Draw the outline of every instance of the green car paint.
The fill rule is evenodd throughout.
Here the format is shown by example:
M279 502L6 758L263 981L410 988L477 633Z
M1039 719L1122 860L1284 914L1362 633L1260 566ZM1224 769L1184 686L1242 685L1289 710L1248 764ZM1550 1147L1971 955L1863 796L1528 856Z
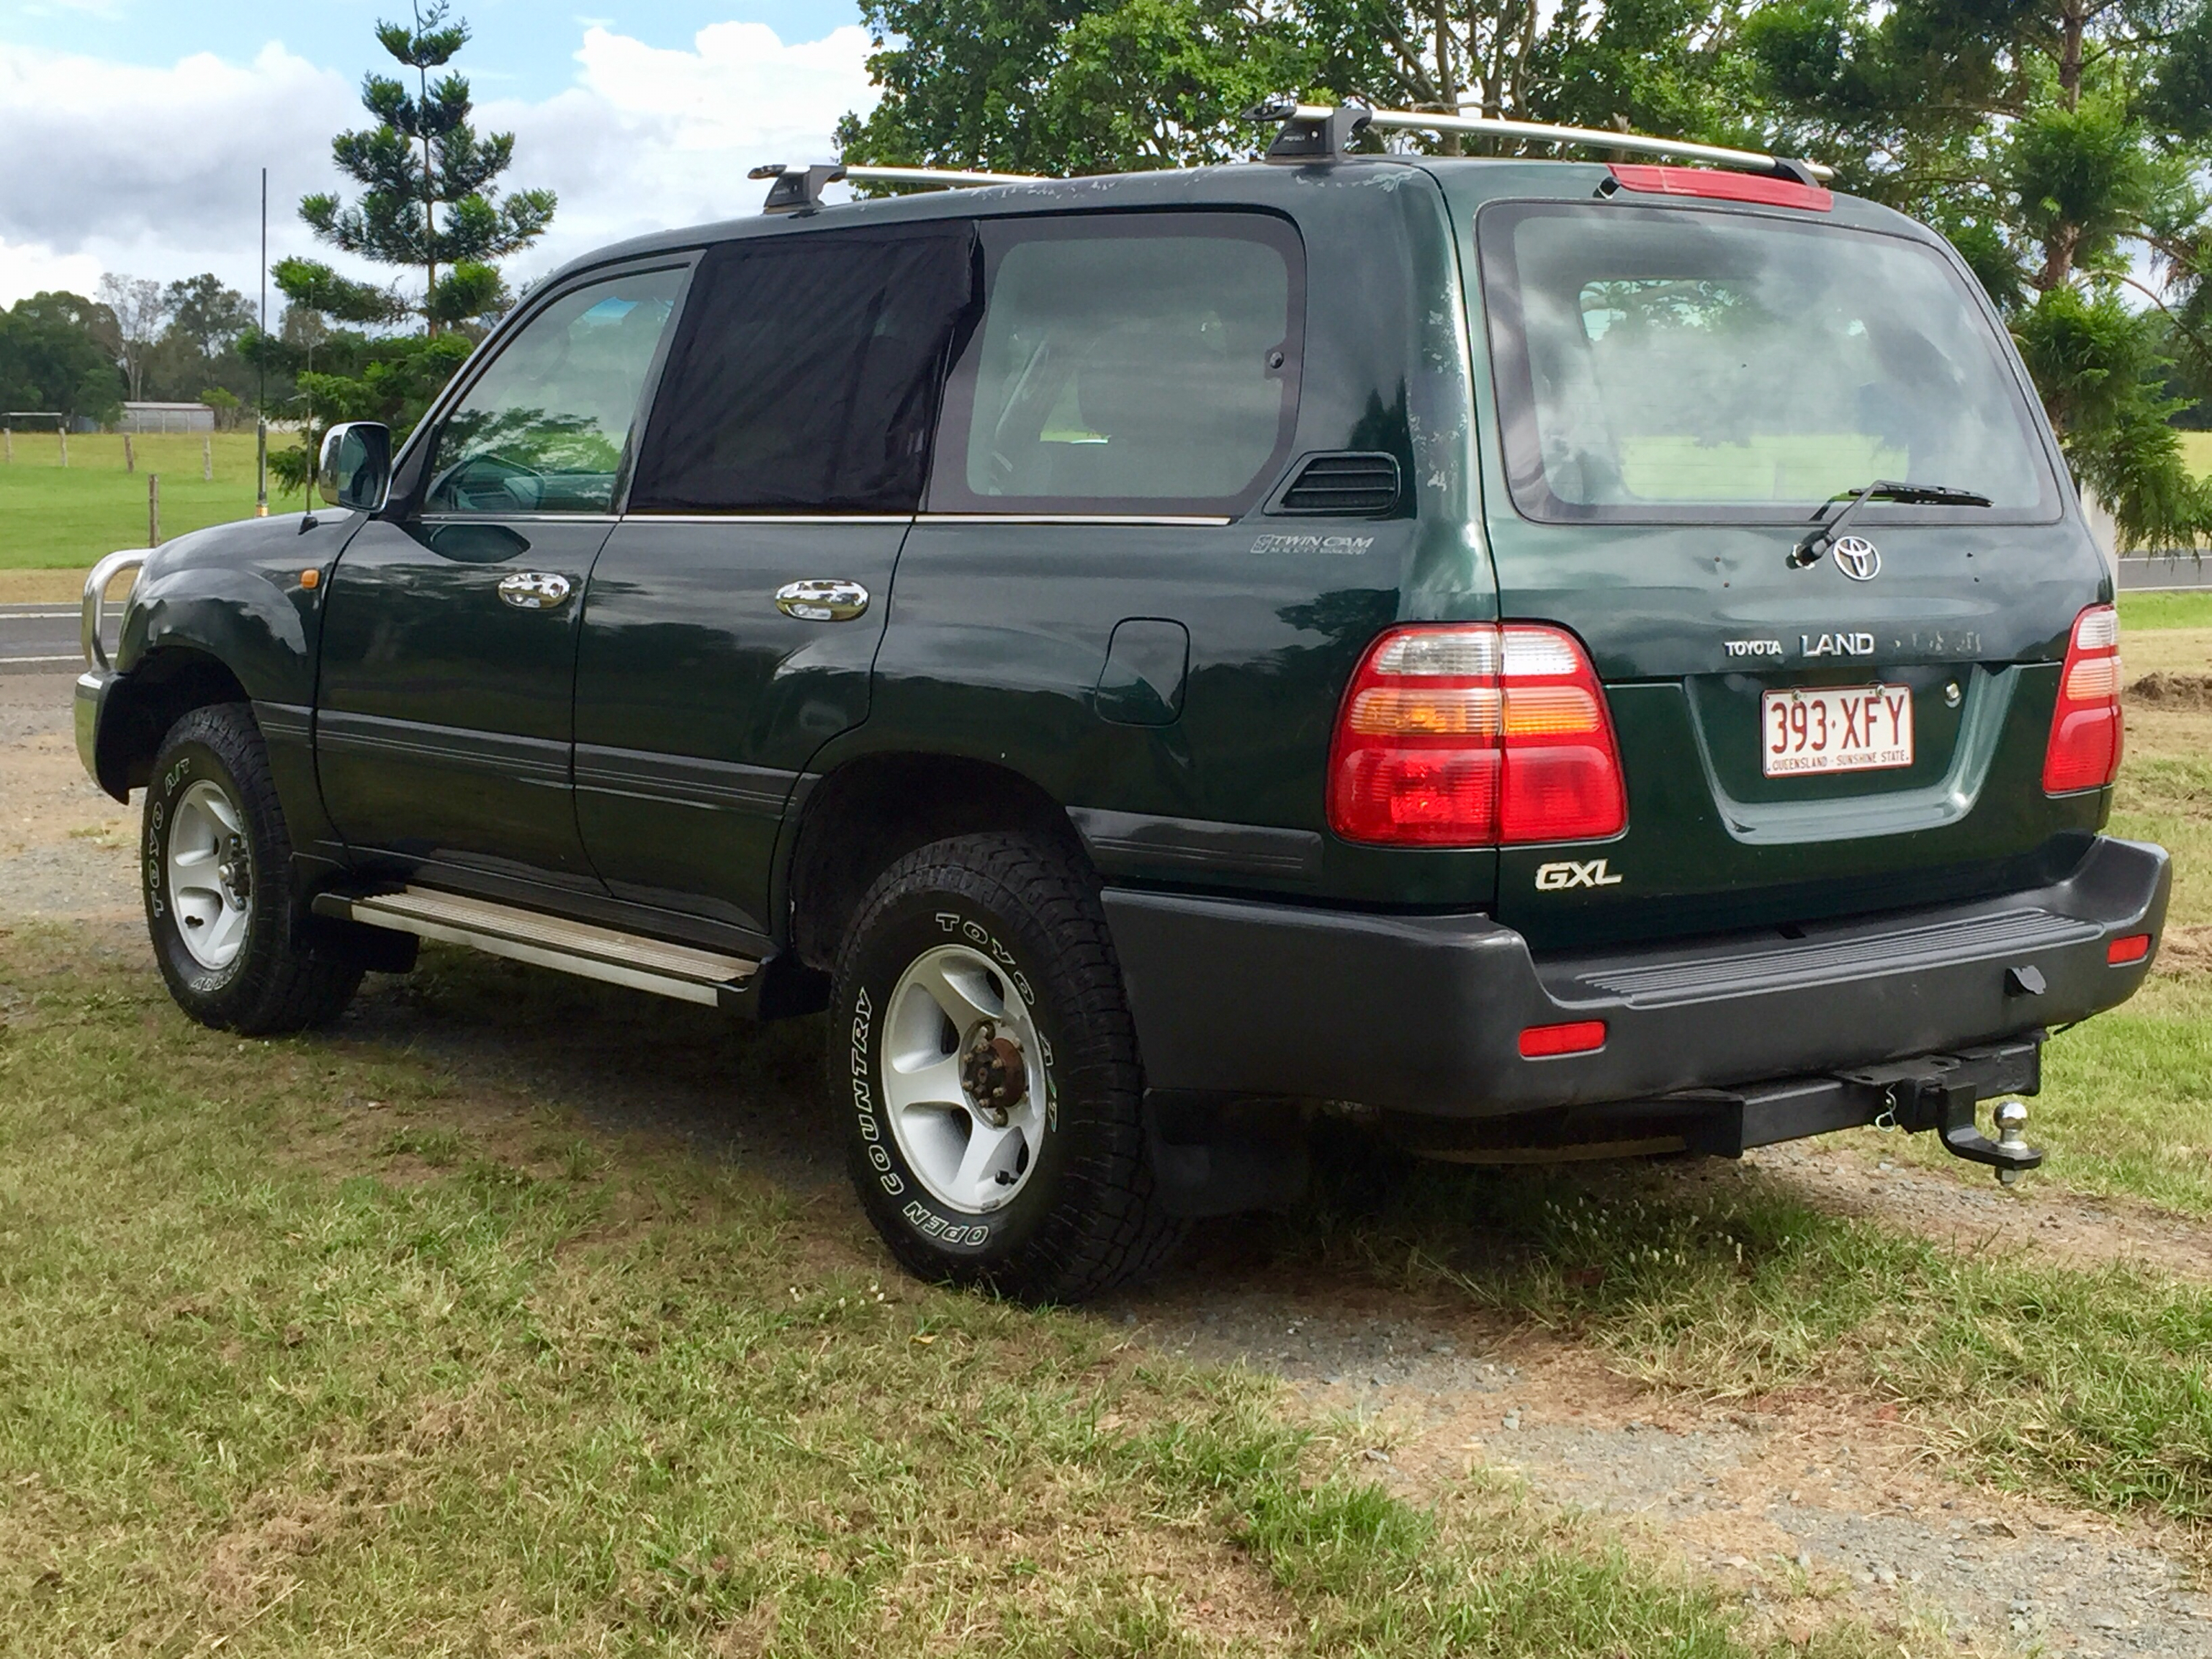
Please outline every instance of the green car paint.
M1407 1101L1478 1110L1478 1069L1513 1074L1516 1107L1707 1081L1689 1059L1603 1073L1530 1070L1513 1054L1517 1023L1564 1017L1576 953L1625 952L2039 890L2126 861L2101 837L2110 790L2046 796L2040 773L2070 626L2112 588L2039 411L2028 416L2051 489L2047 514L1869 511L1887 563L1878 583L1790 562L1803 521L1543 522L1516 503L1483 276L1486 215L1534 203L1609 212L1604 167L1375 157L1328 166L1231 167L875 201L640 240L559 272L487 343L400 456L386 509L219 527L155 553L127 616L117 679L100 687L100 781L116 793L138 781L157 736L118 714L188 659L219 664L264 717L307 886L429 884L669 939L821 966L830 945L796 929L825 872L807 849L864 780L957 775L969 811L1044 812L1076 837L1105 885L1148 1054L1209 1088L1241 1087L1196 1019L1182 1042L1135 966L1150 939L1166 960L1184 923L1246 929L1248 957L1311 980L1340 963L1411 962L1447 1025L1510 975L1500 1025L1407 1064ZM1129 227L1198 213L1263 218L1298 252L1295 423L1254 503L1234 514L1085 515L955 511L929 498L895 513L552 512L445 524L419 510L438 422L538 306L595 273L686 269L719 246L852 228L976 224L981 244L1006 228L1086 214ZM1626 779L1626 828L1601 842L1432 848L1357 845L1330 832L1325 805L1332 737L1354 667L1394 623L1550 623L1581 641L1601 680ZM1766 777L1757 757L1765 691L1878 683L1909 692L1917 743L1910 765L1828 776ZM1304 517L1280 499L1309 457L1387 456L1403 482L1395 506L1369 517ZM1822 225L1911 240L1964 270L1933 234L1882 209L1838 197ZM830 622L780 608L789 583L831 579L861 590L859 612ZM1286 1047L1269 1077L1317 1074L1334 1035L1322 1012L1290 1015L1322 1048ZM2136 919L2163 915L2163 857L2144 848L2127 903ZM2142 978L2081 969L2069 996L2109 1006ZM501 585L526 574L567 585L550 609L512 609ZM1617 210L1790 218L1779 210L1701 201ZM1974 1019L2013 1032L2033 1022L2000 1000ZM868 814L897 819L897 787L866 793ZM2027 382L1987 307L1983 318L2023 392Z

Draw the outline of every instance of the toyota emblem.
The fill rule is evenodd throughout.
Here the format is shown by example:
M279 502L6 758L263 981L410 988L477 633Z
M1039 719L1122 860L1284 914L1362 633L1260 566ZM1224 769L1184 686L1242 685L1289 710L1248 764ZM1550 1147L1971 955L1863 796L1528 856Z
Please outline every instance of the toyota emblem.
M1844 536L1833 544L1832 553L1835 562L1846 576L1856 581L1868 581L1880 573L1881 557L1876 546L1857 536Z

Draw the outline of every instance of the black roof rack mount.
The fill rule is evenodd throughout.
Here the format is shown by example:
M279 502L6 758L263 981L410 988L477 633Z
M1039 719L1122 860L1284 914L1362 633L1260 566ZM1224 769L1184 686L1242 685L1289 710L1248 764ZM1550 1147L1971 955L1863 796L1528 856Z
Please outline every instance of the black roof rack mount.
M748 178L772 181L762 210L769 214L811 211L823 206L823 191L829 184L840 181L904 184L954 188L1037 182L1037 176L981 171L816 163L798 167L774 162L750 169Z

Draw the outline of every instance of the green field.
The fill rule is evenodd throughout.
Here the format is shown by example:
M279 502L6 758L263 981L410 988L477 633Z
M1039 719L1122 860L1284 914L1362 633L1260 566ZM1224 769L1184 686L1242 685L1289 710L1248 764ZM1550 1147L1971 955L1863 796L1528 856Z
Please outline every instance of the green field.
M2201 476L2212 477L2212 431L2184 431L2180 435L2184 455L2194 471Z
M18 431L12 436L13 460L0 462L0 569L83 568L112 550L145 546L148 534L148 474L161 477L161 530L164 538L252 514L255 503L255 434L249 433L213 434L213 482L203 479L203 441L200 434L149 434L133 438L137 471L125 471L122 437L115 434L71 434L68 468L61 467L57 434ZM300 501L272 499L271 511L297 510ZM291 434L271 434L272 449L294 443Z

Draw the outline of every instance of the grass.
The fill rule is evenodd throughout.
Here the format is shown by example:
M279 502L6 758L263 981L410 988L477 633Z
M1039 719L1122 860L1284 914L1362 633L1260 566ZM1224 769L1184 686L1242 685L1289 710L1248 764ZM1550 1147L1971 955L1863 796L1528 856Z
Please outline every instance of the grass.
M1601 1346L1620 1371L1656 1386L1744 1399L1802 1387L1889 1398L1913 1417L1957 1467L1995 1481L2117 1511L2147 1510L2197 1526L2212 1518L2212 1396L2202 1372L2212 1340L2212 1287L2124 1265L2091 1272L1948 1249L1810 1207L1759 1180L1632 1166L1544 1176L1424 1167L1373 1181L1357 1151L1321 1162L1333 1186L1315 1214L1296 1217L1276 1241L1282 1255L1356 1261L1396 1285L1454 1288L1468 1301Z
M708 1153L593 1130L501 1084L359 1037L246 1044L185 1024L143 963L112 961L64 929L23 925L0 939L0 1580L14 1653L781 1653L1731 1655L1748 1652L1734 1607L1478 1474L1418 1511L1357 1476L1356 1450L1303 1434L1260 1381L1129 1352L1097 1322L929 1290L895 1278L843 1203L811 1204ZM438 956L410 1006L433 1041L443 1020L558 997L542 976ZM803 1109L820 1038L804 1025L738 1033L716 1057L738 1092ZM1845 1626L1821 1651L1871 1652L1871 1638Z
M2212 627L2212 591L2203 592L2123 592L2118 600L2124 631Z
M165 538L216 523L251 516L254 509L256 439L252 433L213 434L214 482L203 482L202 437L198 434L149 434L133 437L137 471L125 472L119 434L70 434L68 468L60 466L55 434L18 432L13 437L14 459L0 465L0 569L84 568L110 550L146 544L148 473L160 475L161 531ZM272 512L298 506L272 498ZM271 434L272 446L293 442L289 435Z
M2179 434L2183 456L2187 465L2201 477L2212 477L2212 431L2185 431Z

